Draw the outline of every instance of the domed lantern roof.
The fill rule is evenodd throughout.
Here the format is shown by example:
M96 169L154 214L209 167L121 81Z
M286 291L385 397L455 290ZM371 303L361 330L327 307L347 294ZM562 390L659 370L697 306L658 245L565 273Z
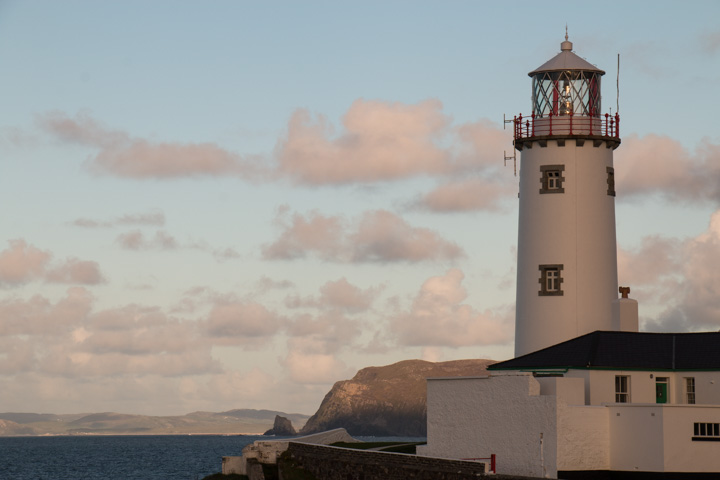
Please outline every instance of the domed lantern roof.
M534 76L539 73L560 71L565 70L575 70L592 72L596 72L600 75L605 75L604 71L598 68L572 52L573 44L568 39L567 33L564 42L561 43L561 52L551 59L536 69L528 73L528 76Z
M572 52L573 44L569 40L566 32L565 41L561 43L561 52L539 67L528 74L533 80L533 112L537 117L554 116L584 116L597 117L600 113L600 81L605 72L580 57Z

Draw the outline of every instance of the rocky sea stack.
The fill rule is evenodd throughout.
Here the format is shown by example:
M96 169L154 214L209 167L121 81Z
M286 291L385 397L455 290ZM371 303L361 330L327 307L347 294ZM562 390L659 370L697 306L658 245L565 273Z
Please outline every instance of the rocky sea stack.
M273 428L269 429L263 435L287 436L292 436L297 435L297 432L292 425L291 421L287 418L283 417L279 415L276 415Z

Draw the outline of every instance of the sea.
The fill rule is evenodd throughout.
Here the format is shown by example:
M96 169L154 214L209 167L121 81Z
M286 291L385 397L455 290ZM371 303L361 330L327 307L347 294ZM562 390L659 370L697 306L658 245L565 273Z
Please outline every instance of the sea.
M254 435L125 435L119 436L84 435L76 436L0 437L0 480L77 480L88 479L199 480L211 474L221 472L223 456L238 456L246 445L261 439L269 440L285 438ZM363 441L420 441L425 439L401 437L355 437Z

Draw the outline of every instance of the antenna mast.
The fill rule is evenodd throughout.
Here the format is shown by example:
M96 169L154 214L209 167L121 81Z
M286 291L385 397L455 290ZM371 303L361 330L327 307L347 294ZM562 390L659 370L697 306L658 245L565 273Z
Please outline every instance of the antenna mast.
M618 52L617 61L617 69L616 90L617 92L616 97L616 113L619 114L619 80L620 60L620 55Z

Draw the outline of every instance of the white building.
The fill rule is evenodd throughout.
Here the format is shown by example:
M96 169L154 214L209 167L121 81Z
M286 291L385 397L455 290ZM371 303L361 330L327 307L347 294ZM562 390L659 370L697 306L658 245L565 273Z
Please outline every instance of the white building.
M574 54L567 36L558 55L529 74L533 79L533 115L515 118L515 148L521 151L515 358L489 367L491 374L483 377L427 379L428 443L417 454L449 458L497 458L497 473L563 479L626 478L720 478L720 333L638 333L637 302L626 297L630 289L620 288L623 298L618 298L614 202L615 198L613 152L619 145L619 116L600 115L600 77L605 73Z

